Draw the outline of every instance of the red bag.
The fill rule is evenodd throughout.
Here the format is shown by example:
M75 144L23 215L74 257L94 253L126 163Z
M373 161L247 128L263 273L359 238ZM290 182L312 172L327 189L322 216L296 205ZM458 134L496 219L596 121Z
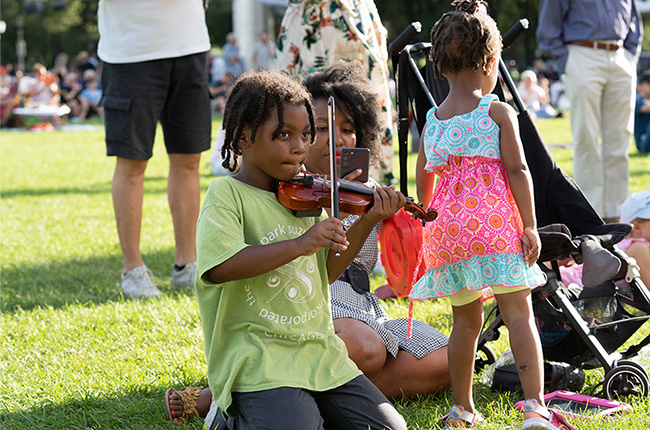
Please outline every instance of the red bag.
M420 220L414 218L412 214L402 209L392 216L383 221L383 226L379 233L380 253L381 261L386 273L388 285L398 297L407 297L414 283L414 273L418 270L416 280L424 275L424 265L419 265L421 243L422 245L422 224Z

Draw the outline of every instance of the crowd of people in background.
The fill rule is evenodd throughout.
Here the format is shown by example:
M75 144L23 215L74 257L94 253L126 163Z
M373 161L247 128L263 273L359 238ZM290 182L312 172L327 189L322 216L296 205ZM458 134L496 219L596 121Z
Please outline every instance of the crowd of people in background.
M0 66L0 123L3 128L22 125L13 118L12 112L15 107L67 106L70 112L64 116L63 121L79 122L94 116L103 120L103 109L100 104L102 94L101 81L101 64L95 53L81 50L71 62L67 53L61 52L56 56L50 69L39 63L33 63L29 73L23 73L10 64ZM249 64L239 48L236 35L231 32L226 37L226 43L221 47L214 47L209 53L206 68L209 79L213 113L222 115L228 91L238 76L249 70L272 69L276 46L266 32L259 33ZM559 118L571 107L555 61L538 58L523 72L514 67L509 72L518 85L517 90L527 108L536 119ZM650 153L650 135L648 131L650 120L650 70L641 70L638 75L637 96L635 114L635 142L639 153ZM51 118L52 123L60 118Z
M36 110L51 107L67 106L64 120L75 122L86 120L89 115L96 115L103 120L103 109L98 105L102 95L100 80L101 65L95 54L91 54L86 51L81 51L71 62L67 53L62 52L57 55L50 69L38 62L33 64L28 73L16 69L13 65L0 66L0 93L2 97L1 112L2 127L6 127L18 125L17 121L12 121L14 108L30 108ZM56 122L60 119L55 114L51 121Z

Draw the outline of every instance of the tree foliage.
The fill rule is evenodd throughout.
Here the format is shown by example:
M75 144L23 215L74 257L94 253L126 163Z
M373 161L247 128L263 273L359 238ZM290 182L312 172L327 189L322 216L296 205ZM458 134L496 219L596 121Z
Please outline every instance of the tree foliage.
M0 0L0 9L3 19L7 24L6 32L0 36L0 61L4 64L11 63L16 64L18 59L16 45L18 38L18 23L21 16L23 20L24 37L27 47L25 65L28 71L34 62L39 62L50 68L57 53L66 52L72 60L82 50L91 52L96 51L99 38L97 26L97 0ZM215 1L211 2L206 14L212 45L219 46L224 45L226 34L232 30L232 3L228 1Z
M446 12L452 9L450 0L411 0L404 2L400 2L392 0L375 0L381 19L388 32L389 43L399 35L402 30L408 26L411 22L418 21L422 24L422 33L414 40L426 42L430 41L430 30L434 23ZM537 47L534 33L537 26L539 0L490 0L489 5L489 13L494 17L503 34L520 19L527 18L531 26L504 54L505 58L524 65L531 64L535 57Z
M26 43L26 52L25 65L28 69L35 62L40 62L47 67L51 67L54 57L60 52L67 52L72 59L80 50L95 51L99 35L97 29L97 1L61 1L49 0L40 2L41 6L37 6L35 0L1 0L0 7L2 18L7 24L6 32L1 36L0 53L2 63L16 63L18 59L16 49L19 19L22 15L24 36Z
M24 18L24 35L27 45L26 67L30 67L37 60L49 67L58 52L67 52L72 59L80 50L95 51L99 37L97 26L97 0L0 0L0 9L3 19L7 24L7 30L0 38L0 62L5 63L16 63L17 19L21 14ZM530 27L504 54L505 60L515 60L520 67L527 67L539 54L535 38L538 18L539 0L489 0L490 12L504 33L520 19L525 18L530 22ZM430 28L443 13L451 9L451 0L409 0L405 1L385 0L375 0L381 18L388 31L389 42L396 38L405 27L415 20L422 23L422 33L413 41L429 41ZM227 0L212 0L206 14L212 46L222 46L225 42L225 36L232 28L232 2ZM650 34L650 19L645 19L646 34ZM644 49L650 50L650 38L645 37ZM41 3L41 10L33 12L35 3Z

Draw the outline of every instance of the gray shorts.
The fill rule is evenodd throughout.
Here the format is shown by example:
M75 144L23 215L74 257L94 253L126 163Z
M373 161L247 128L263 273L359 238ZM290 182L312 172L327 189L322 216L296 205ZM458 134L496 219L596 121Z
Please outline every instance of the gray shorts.
M234 418L226 417L213 400L209 413L205 419L204 428L210 430L321 430L326 429L349 430L407 430L405 420L387 399L365 376L362 375L341 386L324 392L315 392L302 389L287 387L247 393L232 393L234 403L242 414Z
M148 160L152 156L155 133L158 121L162 124L167 153L195 154L210 149L212 118L206 64L206 53L200 53L182 57L123 64L102 63L102 99L99 106L104 106L107 155L134 160Z

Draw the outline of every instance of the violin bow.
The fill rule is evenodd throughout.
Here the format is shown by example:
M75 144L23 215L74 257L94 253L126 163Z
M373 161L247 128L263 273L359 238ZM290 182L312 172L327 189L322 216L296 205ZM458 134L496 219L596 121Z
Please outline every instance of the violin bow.
M335 101L333 96L330 96L328 100L328 128L330 148L330 153L331 199L331 216L338 218L340 218L339 213L339 203L338 190L339 184L336 163L336 151L335 128ZM340 252L336 250L336 257L340 256Z

